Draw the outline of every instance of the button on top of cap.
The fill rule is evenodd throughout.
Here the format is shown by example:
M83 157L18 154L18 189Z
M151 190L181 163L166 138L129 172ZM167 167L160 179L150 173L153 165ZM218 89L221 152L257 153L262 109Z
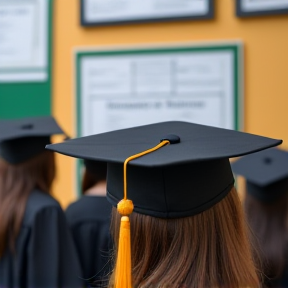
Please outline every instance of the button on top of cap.
M21 129L26 130L28 130L33 129L34 125L32 124L25 124L21 126Z
M173 134L169 134L161 138L160 142L165 141L163 140L167 140L171 143L169 144L175 144L180 143L180 137L176 135Z
M273 161L271 157L265 157L264 159L264 163L268 165L272 163L272 161Z

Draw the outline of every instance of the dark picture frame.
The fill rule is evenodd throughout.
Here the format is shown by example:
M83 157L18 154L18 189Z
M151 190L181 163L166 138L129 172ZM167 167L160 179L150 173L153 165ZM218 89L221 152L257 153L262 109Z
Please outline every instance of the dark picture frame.
M214 17L214 0L206 0L208 5L208 10L206 14L200 15L194 15L192 14L188 16L170 16L157 17L137 18L137 16L133 17L130 17L124 20L111 20L87 21L87 20L85 16L85 6L86 0L80 0L80 20L81 26L105 26L123 24L141 23L164 22L169 21L194 20L209 19L213 19Z
M237 17L247 17L254 16L273 15L279 15L288 14L288 5L287 3L287 8L283 8L267 9L262 9L250 11L243 11L241 5L243 1L244 0L236 0L236 13ZM259 3L260 1L259 5L261 5L261 1L258 0ZM264 3L265 0L263 0Z

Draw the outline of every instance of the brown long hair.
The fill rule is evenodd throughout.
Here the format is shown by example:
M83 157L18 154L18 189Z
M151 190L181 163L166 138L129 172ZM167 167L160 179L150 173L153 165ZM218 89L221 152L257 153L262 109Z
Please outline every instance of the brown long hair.
M248 222L258 241L259 248L259 255L263 264L263 272L267 277L265 282L269 287L273 283L268 279L275 280L281 277L284 271L285 266L287 263L288 229L287 225L288 213L288 198L286 194L272 202L266 203L258 200L249 194L247 194L244 202L244 206Z
M90 160L86 160L84 161L85 167L84 174L82 179L82 183L81 187L82 195L84 195L86 191L101 181L106 181L107 167L107 163L102 161Z
M171 219L161 219L135 213L130 215L131 227L132 271L133 287L141 288L148 287L182 287L192 288L221 287L259 287L258 271L255 267L252 250L248 238L248 234L241 205L235 187L231 192L221 201L209 209L197 215L183 218ZM120 217L115 207L112 214L111 231L117 247ZM113 288L113 273L108 286Z
M21 224L24 214L27 200L29 195L33 189L37 188L44 192L49 193L50 188L55 175L55 166L54 153L46 151L22 163L16 165L12 165L0 158L0 239L0 258L7 247L14 251L15 242L20 229Z

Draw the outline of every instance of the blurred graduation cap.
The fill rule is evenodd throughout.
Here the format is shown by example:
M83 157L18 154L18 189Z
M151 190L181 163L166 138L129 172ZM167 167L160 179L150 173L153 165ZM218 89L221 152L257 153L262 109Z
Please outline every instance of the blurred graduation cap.
M241 132L184 122L173 121L153 124L73 139L60 143L46 146L46 148L69 156L85 159L104 161L108 162L107 189L107 198L115 206L123 197L124 190L123 169L123 164L128 157L148 149L156 145L164 139L169 139L171 143L151 153L131 161L127 167L127 188L128 198L133 200L135 212L162 218L172 218L183 217L197 214L209 208L224 198L234 185L234 180L229 161L229 157L235 157L255 152L281 144L282 141Z
M50 136L54 134L65 134L52 116L45 116L43 117L30 117L18 119L4 120L0 120L0 156L6 161L11 164L17 164L23 162L44 151L46 145L50 143Z
M104 175L106 175L107 169L107 162L101 161L92 160L84 159L84 165L88 172L89 171L91 173L96 175L101 174L101 176Z
M249 194L264 202L270 202L275 200L284 193L288 193L288 152L275 148L273 148L243 157L231 164L234 173L246 177L246 189Z

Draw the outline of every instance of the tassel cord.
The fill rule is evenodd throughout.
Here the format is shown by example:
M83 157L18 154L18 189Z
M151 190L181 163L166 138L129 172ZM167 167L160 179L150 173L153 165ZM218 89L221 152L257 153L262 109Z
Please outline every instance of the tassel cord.
M115 279L114 288L132 288L132 273L131 260L130 225L129 216L133 211L134 206L132 201L127 199L127 166L128 162L134 159L138 158L154 151L170 143L168 140L164 140L156 146L152 148L142 152L129 157L125 160L124 165L124 198L118 203L117 208L118 212L122 215L120 228L119 235L118 253L117 256L115 272Z
M164 146L170 143L168 140L165 140L161 142L156 146L154 147L139 153L131 156L126 159L124 163L124 198L122 199L126 200L127 198L127 179L126 181L127 173L127 166L128 162L135 159L150 153L155 151Z

